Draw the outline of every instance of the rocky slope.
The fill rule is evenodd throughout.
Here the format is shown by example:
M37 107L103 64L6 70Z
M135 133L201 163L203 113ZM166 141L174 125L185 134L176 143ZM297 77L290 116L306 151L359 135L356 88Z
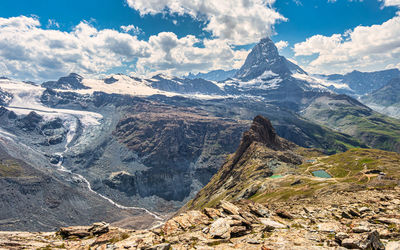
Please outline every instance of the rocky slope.
M33 249L41 247L54 248L80 249L85 247L123 249L386 249L393 250L400 248L400 197L399 179L400 154L368 149L355 149L337 155L325 156L318 150L305 149L277 136L269 120L258 115L254 120L250 130L244 133L237 151L232 155L204 189L176 215L159 228L135 231L112 227L103 222L87 226L61 228L57 233L40 233L4 232L0 233L0 246L12 249L24 248ZM316 171L325 171L325 175L319 176Z
M400 78L394 78L386 85L381 88L362 97L361 100L363 103L367 105L381 113L397 118L400 118Z

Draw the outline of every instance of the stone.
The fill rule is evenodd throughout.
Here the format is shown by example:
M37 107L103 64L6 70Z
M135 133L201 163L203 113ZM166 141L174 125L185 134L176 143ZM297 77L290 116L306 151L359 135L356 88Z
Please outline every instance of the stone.
M240 213L240 209L238 207L231 203L226 201L221 201L220 206L223 210L225 212L228 214L233 215L239 215Z
M376 221L381 223L390 225L391 224L398 224L398 225L400 224L400 220L398 219L392 218L388 218L380 217L375 219Z
M58 233L60 236L66 239L71 238L82 238L87 237L91 235L90 231L89 233L90 226L75 226L71 227L61 227Z
M213 238L225 239L229 239L230 237L230 223L229 219L223 218L219 218L210 225L209 235Z
M171 235L176 233L181 230L178 223L172 219L166 222L162 228L163 233L166 235Z
M276 213L279 217L287 219L293 219L293 216L289 213L286 211L281 210L277 210Z
M260 241L253 238L249 238L245 241L249 244L254 244L252 245L261 244L261 242Z
M231 227L230 231L231 237L237 237L242 236L246 234L247 228L244 226L234 226L232 227Z
M272 231L276 229L282 229L287 228L287 226L281 223L274 221L270 219L264 218L260 218L262 219L259 219L262 224L266 226L264 230L267 231Z
M400 241L391 241L393 242L389 242L386 246L386 250L400 250Z
M331 233L339 231L340 227L338 224L339 223L331 222L328 222L324 223L320 223L317 225L318 229L318 231L327 233Z
M341 213L341 217L344 218L348 219L352 219L352 216L348 213L344 211Z
M363 225L360 225L356 227L351 230L355 233L362 233L369 232L372 230L368 227Z
M337 233L336 233L335 237L335 241L339 243L340 245L344 239L349 238L349 235L343 232L339 232Z
M249 203L248 206L251 213L259 217L269 217L270 215L270 213L268 209L264 206L258 203Z
M109 224L105 222L99 222L97 223L93 223L91 227L90 229L89 227L89 232L90 232L95 235L98 235L106 233L109 231Z
M214 208L204 208L204 211L203 209L204 214L205 214L212 219L216 220L217 219L221 217L222 215L220 211Z
M360 217L359 211L358 213L355 209L349 209L348 211L350 215L354 216L355 217Z
M363 214L371 211L371 209L367 207L361 207L359 210L360 213Z
M171 248L171 244L169 243L163 243L161 244L155 245L146 249L150 250L169 250Z
M361 249L360 244L361 246L361 242L360 239L352 237L350 238L351 237L347 238L346 238L342 240L341 245L342 246L349 249Z

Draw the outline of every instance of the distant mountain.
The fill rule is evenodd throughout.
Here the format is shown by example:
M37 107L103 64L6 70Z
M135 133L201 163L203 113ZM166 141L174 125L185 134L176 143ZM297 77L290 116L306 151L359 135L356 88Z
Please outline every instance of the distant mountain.
M373 72L367 72L353 71L349 73L342 75L338 74L328 75L325 76L327 80L339 83L345 84L349 87L349 91L345 94L365 95L381 88L387 84L394 78L400 78L400 69L388 69L390 70L385 70Z
M160 74L146 80L151 87L157 89L165 91L186 94L218 94L223 95L224 91L222 90L216 85L212 82L200 78L190 79L183 79L175 77L170 77Z
M85 89L89 88L85 86L82 83L83 77L75 73L72 73L65 77L61 77L58 81L50 81L42 83L42 87L56 89L74 90L81 89Z
M201 73L195 74L189 73L189 75L185 77L187 78L190 79L197 79L199 78L211 81L222 81L233 77L237 71L236 69L231 69L233 70L224 71L226 70L217 70L211 71L207 73Z
M372 92L362 97L361 100L363 103L380 112L387 115L395 117L400 118L400 78L396 78L391 80L388 84L379 89Z

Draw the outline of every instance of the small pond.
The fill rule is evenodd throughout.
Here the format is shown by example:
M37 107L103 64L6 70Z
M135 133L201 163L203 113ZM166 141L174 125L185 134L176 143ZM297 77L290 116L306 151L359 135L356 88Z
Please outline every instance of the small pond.
M326 178L332 178L332 176L324 170L316 170L318 171L313 171L312 173L315 177Z
M273 175L268 178L275 179L280 178L283 176L281 175Z

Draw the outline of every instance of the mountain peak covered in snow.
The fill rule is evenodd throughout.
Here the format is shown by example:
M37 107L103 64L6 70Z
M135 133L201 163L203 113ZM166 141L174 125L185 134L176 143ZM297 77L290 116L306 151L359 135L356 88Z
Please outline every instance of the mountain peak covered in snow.
M278 75L282 78L288 77L293 73L299 73L306 74L306 72L296 65L287 60L285 57L279 55L278 50L273 41L269 38L263 38L252 50L249 54L244 64L236 74L235 78L245 81L248 81L256 78L262 75L265 71L270 71Z

